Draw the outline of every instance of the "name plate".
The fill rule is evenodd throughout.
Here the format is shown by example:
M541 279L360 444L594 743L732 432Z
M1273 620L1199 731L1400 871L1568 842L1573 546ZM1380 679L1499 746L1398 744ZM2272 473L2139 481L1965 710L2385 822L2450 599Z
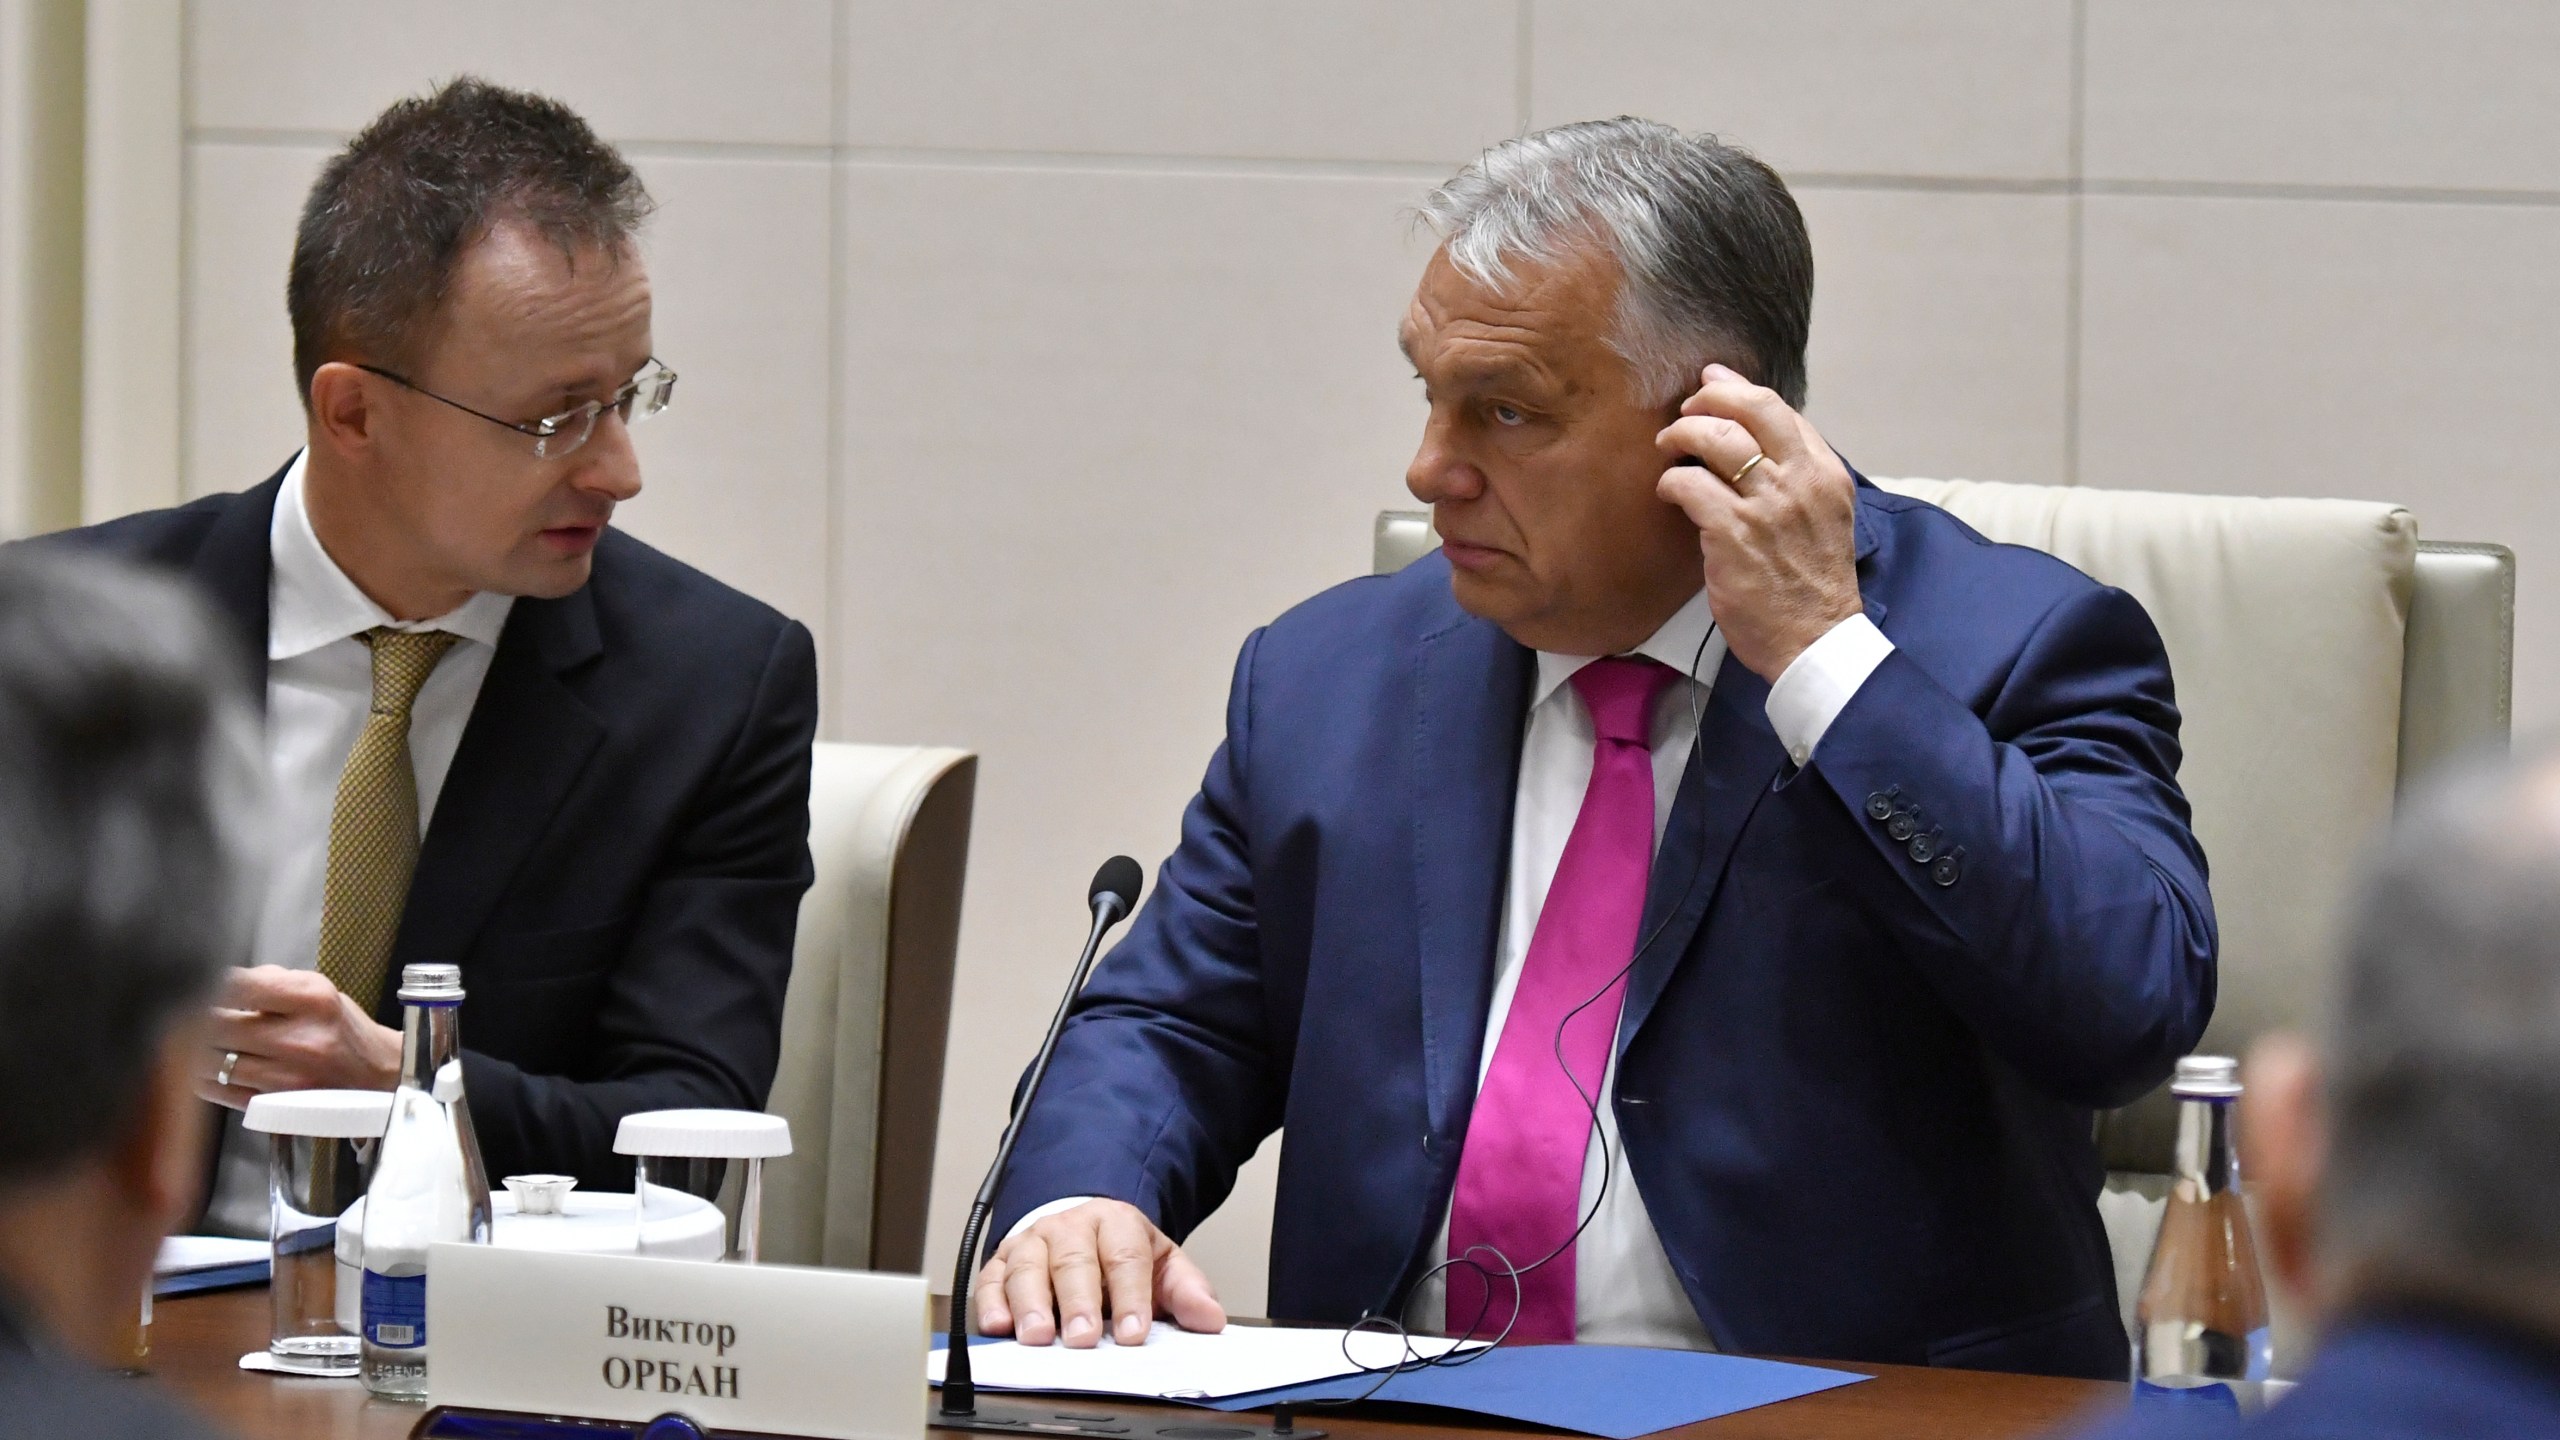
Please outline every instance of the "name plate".
M922 1277L602 1254L553 1253L440 1243L430 1250L427 1325L430 1403L612 1421L645 1421L675 1410L711 1427L829 1440L911 1440L924 1432L927 1293Z

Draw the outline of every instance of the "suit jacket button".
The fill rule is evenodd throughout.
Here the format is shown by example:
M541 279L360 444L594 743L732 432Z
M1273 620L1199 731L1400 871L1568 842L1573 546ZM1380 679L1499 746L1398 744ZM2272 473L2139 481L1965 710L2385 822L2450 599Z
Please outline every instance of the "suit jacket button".
M1886 827L1888 836L1897 843L1905 842L1911 839L1918 829L1917 819L1911 810L1902 810L1894 813Z
M1931 880L1938 886L1944 888L1953 886L1958 882L1961 872L1960 853L1950 853L1937 857L1929 872Z
M1894 796L1884 791L1870 793L1865 802L1865 813L1871 820L1882 821L1889 819L1894 810Z
M1942 832L1933 831L1928 833L1914 835L1908 845L1907 853L1912 861L1919 864L1928 864L1939 855L1943 839Z

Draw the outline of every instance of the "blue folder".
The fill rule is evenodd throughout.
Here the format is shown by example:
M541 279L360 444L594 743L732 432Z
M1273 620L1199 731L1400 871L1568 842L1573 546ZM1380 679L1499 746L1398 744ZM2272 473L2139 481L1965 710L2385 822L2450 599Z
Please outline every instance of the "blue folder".
M1848 1372L1712 1353L1602 1345L1501 1346L1464 1364L1413 1369L1389 1379L1372 1399L1462 1411L1618 1440L1625 1440L1871 1379ZM1378 1383L1375 1375L1357 1375L1211 1402L1212 1409L1235 1411L1361 1396Z

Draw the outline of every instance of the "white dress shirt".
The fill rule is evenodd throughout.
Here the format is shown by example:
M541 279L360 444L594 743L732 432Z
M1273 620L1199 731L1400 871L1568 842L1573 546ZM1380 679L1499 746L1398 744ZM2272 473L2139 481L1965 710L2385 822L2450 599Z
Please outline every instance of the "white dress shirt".
M482 592L444 616L420 622L397 622L350 579L324 549L312 525L304 496L307 454L297 456L284 475L271 522L266 742L272 784L266 889L252 946L250 963L300 969L316 968L331 823L340 776L372 705L371 649L357 637L375 627L452 633L460 637L430 673L412 704L410 737L422 838L514 601L511 596ZM265 1150L229 1115L207 1228L218 1233L264 1235L267 1228Z
M371 649L357 637L377 626L409 631L448 631L460 637L431 671L411 706L410 741L422 837L514 601L512 596L481 592L447 615L420 622L397 622L346 575L323 548L311 523L304 496L305 455L296 457L283 479L272 522L266 732L275 798L269 879L253 949L253 963L308 969L315 966L331 823L340 776L372 705Z
M1567 681L1596 657L1539 652L1522 750L1491 1005L1479 1060L1479 1085L1495 1054L1540 912L1590 781L1596 735L1589 713ZM1709 1350L1715 1347L1669 1264L1619 1144L1611 1106L1615 1075L1614 1048L1601 1088L1598 1141L1587 1148L1579 1213L1592 1216L1575 1245L1577 1341ZM1654 843L1658 851L1725 646L1703 588L1634 652L1690 677L1666 686L1655 704L1650 739L1655 784ZM1845 619L1801 653L1771 688L1765 711L1781 744L1799 767L1809 763L1830 724L1894 647L1866 616ZM1417 1291L1407 1316L1417 1329L1442 1329L1445 1287L1436 1282ZM1043 1205L1026 1214L1010 1233L1093 1197L1075 1195ZM1432 1259L1448 1253L1445 1213Z

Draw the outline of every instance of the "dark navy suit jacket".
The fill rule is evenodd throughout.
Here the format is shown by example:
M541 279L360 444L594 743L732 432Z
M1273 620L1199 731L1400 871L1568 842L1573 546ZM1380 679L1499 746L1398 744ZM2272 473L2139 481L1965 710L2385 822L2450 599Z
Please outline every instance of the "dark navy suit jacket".
M1865 610L1898 646L1839 715L1806 769L1792 767L1764 716L1768 684L1729 658L1719 673L1655 865L1642 933L1663 932L1632 970L1620 1025L1615 1114L1631 1168L1673 1268L1717 1344L1735 1351L2123 1376L2128 1358L2099 1214L2091 1113L2153 1088L2201 1033L2213 1003L2215 936L2204 866L2176 780L2178 718L2162 644L2139 603L2038 552L1990 543L1944 512L1860 484L1855 533ZM1129 1200L1179 1238L1211 1212L1262 1139L1284 1125L1268 1299L1274 1316L1337 1323L1400 1304L1446 1211L1477 1080L1534 654L1456 604L1437 554L1394 576L1358 579L1307 601L1246 640L1234 674L1226 732L1153 893L1082 998L1019 1143L993 1233L1045 1200L1084 1193ZM1944 886L1866 809L1876 795L1910 807L1956 861Z
M405 963L460 964L466 1094L490 1174L564 1172L593 1187L629 1189L631 1162L611 1148L622 1115L690 1107L762 1109L778 1064L781 1021L799 902L811 879L806 816L817 699L813 640L803 625L616 530L605 531L586 586L560 599L519 599L511 610L425 834L376 1018L400 1024L393 983ZM282 474L255 488L29 542L99 549L175 570L194 581L230 623L263 701L271 568L269 533Z
M2343 1327L2325 1342L2294 1393L2249 1423L2190 1403L2169 1408L2130 1408L2084 1436L2083 1440L2419 1440L2545 1440L2560 1435L2560 1347L2492 1325L2443 1314L2408 1312L2368 1317Z

